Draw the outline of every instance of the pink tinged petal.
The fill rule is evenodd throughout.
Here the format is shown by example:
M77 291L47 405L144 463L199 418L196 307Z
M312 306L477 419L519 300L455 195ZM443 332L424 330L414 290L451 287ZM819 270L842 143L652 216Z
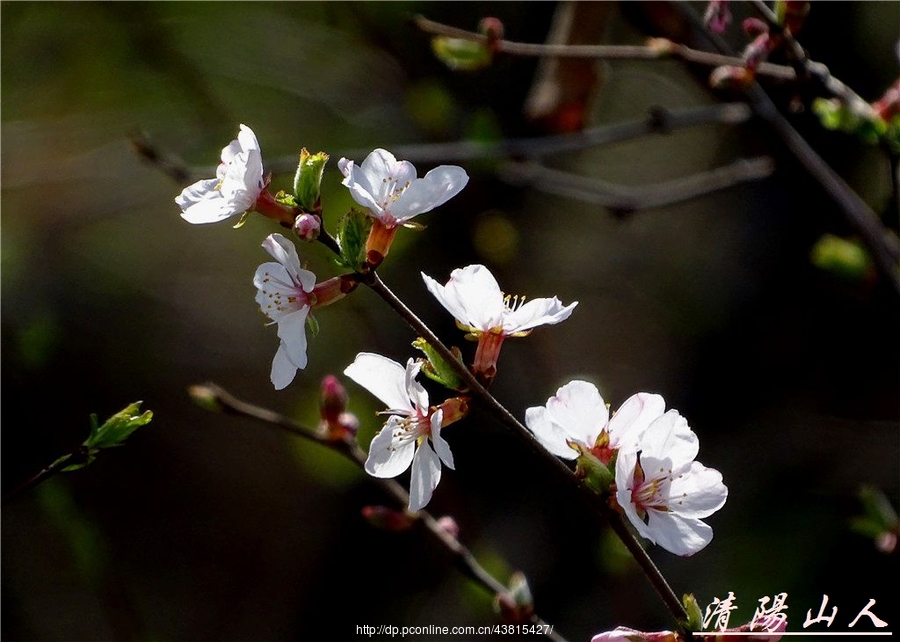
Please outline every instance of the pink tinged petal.
M406 385L406 369L398 363L390 359L374 353L359 353L353 363L344 369L344 374L368 390L386 405L389 409L406 414L412 414L416 410L411 403Z
M668 459L671 463L671 467L676 468L687 465L695 459L699 451L699 442L698 438L688 425L686 419L679 414L676 410L672 409L650 423L641 440L640 446L645 457L651 457L657 459Z
M619 449L636 449L638 441L652 422L663 415L665 411L665 402L662 396L649 393L637 393L626 400L609 421L608 428L612 447Z
M663 548L675 554L683 556L690 556L699 551L709 544L713 537L712 528L698 519L682 517L676 513L672 513L650 510L648 514L648 523L638 528L638 532Z
M563 428L553 422L546 407L531 407L526 410L525 419L526 425L543 447L556 456L566 459L576 459L577 453L566 444L570 436Z
M409 510L414 512L420 510L426 506L430 500L434 490L440 481L441 473L441 465L437 454L432 449L427 440L424 440L417 450L413 459L410 483L410 493Z
M608 417L608 409L597 388L589 382L575 380L559 388L555 396L548 399L546 407L552 421L563 429L569 439L578 441L589 447L593 446L602 429L606 425Z
M408 469L415 453L415 440L409 440L401 441L394 438L394 432L401 429L398 425L398 418L393 415L371 442L367 459L364 466L367 473L375 477L384 478L396 477Z
M288 386L293 380L296 374L298 367L291 361L285 343L281 342L272 363L270 378L273 385L276 390L281 390Z
M723 484L721 473L714 469L708 468L697 462L692 462L689 469L675 478L670 485L670 507L679 514L687 518L700 518L707 517L717 511L725 504L728 493L727 487Z
M539 298L528 301L520 307L506 314L503 323L504 331L510 334L527 330L543 325L550 325L558 323L568 318L576 306L577 301L565 307L555 296L554 298Z
M441 166L430 171L421 179L414 179L390 208L393 216L401 223L419 214L425 213L442 204L460 192L468 182L468 177L463 169L455 166ZM398 186L402 187L404 183L398 182Z
M431 424L431 438L435 450L441 461L445 465L452 470L455 469L452 453L447 442L441 435L441 427L443 411L439 409L433 413L430 420Z

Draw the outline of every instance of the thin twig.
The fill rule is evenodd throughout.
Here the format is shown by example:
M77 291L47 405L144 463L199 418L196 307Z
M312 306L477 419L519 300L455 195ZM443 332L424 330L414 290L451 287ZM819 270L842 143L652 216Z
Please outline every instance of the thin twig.
M771 175L774 170L774 162L769 156L749 159L740 159L724 167L665 182L635 187L611 183L594 178L548 167L536 162L509 162L500 167L499 174L500 178L514 184L526 184L545 192L597 204L616 211L628 212L665 206L691 199L743 183L762 179Z
M59 458L49 465L45 467L31 477L26 481L2 497L2 505L4 506L24 492L54 476L68 466L83 462L85 459L84 452L79 448Z
M339 440L331 440L277 412L239 399L213 382L192 387L192 396L202 397L204 407L214 407L227 414L253 419L303 439L317 443L341 455L363 469L367 456L352 436ZM503 583L488 572L466 546L456 537L441 525L435 517L426 511L422 510L415 514L418 522L422 524L430 535L450 554L465 574L493 595L509 595L509 590ZM375 482L402 507L407 507L410 494L394 479L371 477ZM530 620L530 624L539 625L546 636L559 642L567 641L535 613Z
M363 282L386 302L416 333L430 344L453 369L469 388L469 393L480 400L497 418L515 434L529 444L535 454L555 470L602 514L633 557L672 615L679 624L687 619L685 608L640 543L627 527L620 514L612 509L587 487L579 482L569 467L542 446L530 431L509 412L477 379L469 370L407 306L387 287L375 272L365 275Z

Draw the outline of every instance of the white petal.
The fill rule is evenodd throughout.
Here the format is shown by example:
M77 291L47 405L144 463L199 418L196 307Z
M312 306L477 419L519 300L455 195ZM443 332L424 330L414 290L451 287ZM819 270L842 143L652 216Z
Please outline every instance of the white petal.
M696 461L691 463L690 468L675 479L670 486L670 508L684 517L697 518L707 517L721 508L726 501L728 493L727 488L723 483L721 473L714 469L706 467Z
M406 369L398 363L386 357L372 353L359 353L352 364L345 368L344 374L368 390L379 399L390 409L412 413L416 410L412 405L406 385Z
M501 326L504 309L502 292L496 280L486 267L477 264L453 270L451 277L445 286L440 286L426 278L426 285L439 302L459 321L465 325L484 331Z
M431 418L431 438L435 450L443 464L451 469L455 469L452 453L447 442L440 436L443 411L439 409L434 412Z
M421 179L413 180L391 207L391 213L400 222L406 221L419 214L427 212L445 202L460 192L468 182L468 176L462 168L454 166L441 166L430 171Z
M381 478L392 478L404 472L412 462L415 450L415 441L411 440L401 443L393 438L393 433L396 427L397 417L391 417L387 423L373 439L369 448L369 453L365 465L365 469L370 475Z
M455 295L456 293L449 290L427 275L421 273L423 279L428 290L449 313L457 320L464 324L468 324L468 313Z
M305 306L300 309L280 317L277 324L278 328L277 334L280 339L290 361L297 369L304 369L307 364L307 342L305 332L305 323L310 308Z
M272 383L276 390L281 390L288 386L293 380L298 369L296 365L290 360L285 344L281 342L273 360L270 377Z
M619 449L637 449L639 440L652 422L663 415L665 411L665 402L662 396L649 393L637 393L626 400L609 421L608 428L612 447Z
M701 550L712 540L713 534L712 528L698 519L685 518L675 513L669 513L653 510L649 510L648 515L648 524L643 526L645 532L652 536L642 534L670 552L683 556L689 556Z
M241 213L230 208L220 193L216 192L217 196L212 196L192 205L181 214L182 218L188 222L194 224L203 224L219 222Z
M565 430L552 421L546 407L541 406L528 408L525 415L525 421L526 425L541 445L554 455L566 459L573 459L577 458L577 453L566 444L570 436Z
M640 447L643 451L645 456L661 460L668 459L675 468L687 465L696 458L699 448L699 441L695 433L690 429L685 418L680 415L677 410L671 409L660 417L651 422L640 441Z
M558 323L568 318L571 314L578 302L565 306L555 297L551 298L539 298L530 300L517 309L504 315L503 325L504 331L510 334L527 330L543 325L550 325Z
M561 427L568 437L592 447L608 419L608 409L597 388L589 382L575 380L559 388L555 396L549 399L546 406L551 419L557 425Z
M427 392L422 384L415 380L423 364L411 358L407 362L405 373L405 387L407 392L407 396L415 409L423 416L427 414L429 406L429 400Z
M219 182L217 179L202 179L189 186L184 188L179 196L174 199L182 210L186 210L192 205L208 199L222 198L217 189Z
M410 483L410 493L409 510L415 512L425 507L432 497L433 491L439 483L441 475L441 468L440 461L426 439L418 448L413 459Z
M240 130L238 136L238 140L243 151L253 150L260 151L260 147L256 136L252 129L244 124L240 124Z

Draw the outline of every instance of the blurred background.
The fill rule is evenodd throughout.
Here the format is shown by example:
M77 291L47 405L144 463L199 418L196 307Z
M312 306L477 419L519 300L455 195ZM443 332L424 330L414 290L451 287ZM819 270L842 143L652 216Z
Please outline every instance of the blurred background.
M471 30L485 14L500 18L513 41L543 42L556 7L555 3L2 3L2 474L4 494L85 439L91 412L104 418L139 399L155 420L84 471L57 477L8 503L2 513L2 638L9 640L281 640L352 638L361 624L462 626L496 623L491 597L458 573L445 553L417 532L391 533L370 527L359 510L387 501L362 472L323 449L251 422L206 412L189 401L186 386L207 380L315 426L321 377L340 373L359 351L376 351L401 362L413 355L411 331L365 288L317 315L322 330L309 344L309 367L282 393L272 390L268 373L278 340L254 304L253 271L268 258L259 243L277 227L256 215L242 228L188 225L173 201L182 186L133 153L129 139L141 134L208 177L243 122L258 135L265 161L288 170L273 176L274 190L291 188L291 157L303 147L332 154L323 183L326 228L352 205L334 164L342 155L360 160L374 147L539 135L645 117L651 106L678 109L722 101L706 84L708 71L673 61L604 63L575 69L560 87L576 106L535 120L523 112L539 64L506 56L480 72L453 73L432 56L429 40L408 22L417 13ZM472 180L460 196L420 219L426 232L402 231L380 274L448 342L473 351L422 284L420 270L443 282L454 267L485 262L507 292L580 301L570 320L505 344L494 392L519 419L574 377L591 379L614 409L634 391L656 391L687 418L701 440L700 462L720 470L731 493L726 507L709 520L716 533L710 546L689 560L650 549L677 594L693 592L702 606L735 593L734 625L748 621L760 598L787 591L791 631L828 595L841 631L873 597L873 613L897 626L896 560L850 526L863 509L857 494L864 483L881 489L896 508L900 500L899 301L889 285L872 272L851 280L814 267L809 252L823 234L852 235L843 217L759 121L736 126L708 125L543 158L548 166L638 190L762 154L775 159L774 175L675 205L629 212L510 183L498 170L506 159L414 158L420 173L446 161L465 166ZM656 596L602 521L586 514L552 472L488 414L477 411L446 432L458 469L446 471L429 509L457 520L462 539L501 580L520 569L530 581L538 612L570 641L621 625L650 630L674 626ZM815 3L799 40L866 100L876 100L897 76L897 3ZM871 206L896 228L889 161L881 151L845 134L823 131L808 111L789 118ZM666 3L599 3L583 22L587 41L640 44L647 35L688 38L688 26ZM364 447L378 427L378 401L348 382ZM298 248L320 279L339 273L324 246ZM748 9L740 4L727 38L739 52L746 40L737 25ZM865 616L854 630L872 630Z

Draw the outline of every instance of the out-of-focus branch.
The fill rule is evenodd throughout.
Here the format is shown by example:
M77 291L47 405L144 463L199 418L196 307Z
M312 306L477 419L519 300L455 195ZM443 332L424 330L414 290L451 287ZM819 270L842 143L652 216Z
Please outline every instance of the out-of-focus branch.
M537 162L509 162L500 167L499 174L500 178L514 184L526 184L544 192L600 205L614 211L626 213L678 203L731 187L746 182L764 179L774 172L774 162L769 156L739 160L720 168L665 182L635 187L611 183L598 179L548 167Z
M238 398L213 382L190 387L190 395L200 401L202 406L229 414L254 420L323 446L341 455L363 470L367 455L357 444L354 437L346 436L340 440L329 440L316 431L304 426L281 414L270 409L252 404ZM431 514L423 510L416 513L416 521L422 524L431 537L449 553L463 572L493 595L503 595L512 599L506 586L487 571L469 550ZM401 508L407 506L409 499L408 492L393 479L371 477ZM567 642L564 638L534 613L529 623L540 626L546 636L558 642Z

